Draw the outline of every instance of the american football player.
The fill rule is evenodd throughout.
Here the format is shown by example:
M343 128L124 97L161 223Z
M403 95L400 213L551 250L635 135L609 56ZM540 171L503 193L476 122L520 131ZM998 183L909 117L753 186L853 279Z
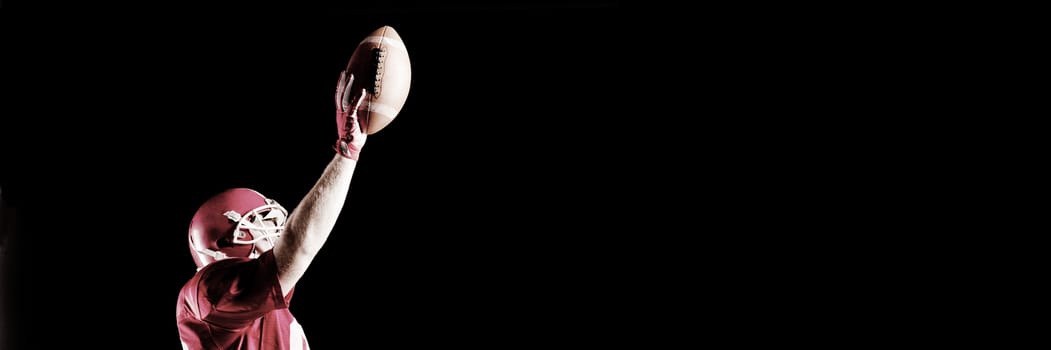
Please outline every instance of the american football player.
M357 117L368 92L351 93L354 76L345 70L339 77L335 96L338 136L334 146L335 154L313 187L290 213L275 201L250 188L232 188L212 196L199 207L190 222L188 237L190 252L197 266L197 273L180 289L176 313L179 335L184 349L267 349L309 349L309 345L301 327L288 308L296 285L330 234L344 205L359 156L367 137L367 125Z

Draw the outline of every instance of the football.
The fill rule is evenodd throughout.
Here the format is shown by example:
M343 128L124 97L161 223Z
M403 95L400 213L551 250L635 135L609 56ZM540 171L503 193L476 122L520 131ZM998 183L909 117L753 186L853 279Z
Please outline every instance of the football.
M358 113L368 134L373 134L384 128L398 115L405 103L409 93L411 80L411 70L409 54L403 41L395 29L390 26L383 26L371 32L358 44L346 66L346 71L353 75L354 79L350 88L356 99L363 88L368 92L368 99L362 104L366 107Z

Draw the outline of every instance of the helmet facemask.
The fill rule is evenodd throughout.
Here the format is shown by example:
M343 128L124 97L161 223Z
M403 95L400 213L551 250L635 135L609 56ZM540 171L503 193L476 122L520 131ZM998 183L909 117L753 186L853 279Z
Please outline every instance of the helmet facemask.
M258 207L242 215L234 211L229 211L223 214L238 225L234 228L232 244L249 244L256 245L258 241L266 240L271 248L285 229L285 224L288 215L286 210L274 200L266 199L267 205ZM257 245L252 251L249 258L256 258L266 250L260 250Z

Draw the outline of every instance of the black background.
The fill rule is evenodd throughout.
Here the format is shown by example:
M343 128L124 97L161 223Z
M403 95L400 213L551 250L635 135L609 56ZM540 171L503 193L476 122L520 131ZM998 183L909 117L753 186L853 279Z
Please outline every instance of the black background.
M179 349L174 313L178 289L195 271L186 244L187 223L200 202L229 187L253 187L291 209L309 189L331 157L335 131L332 97L337 76L359 40L379 25L395 26L412 55L413 85L407 104L393 123L367 140L340 223L298 286L292 307L314 348L342 348L365 344L418 345L546 346L564 337L625 337L595 325L616 318L622 285L615 278L630 271L633 252L623 249L640 221L638 203L628 200L638 188L633 173L641 120L638 111L659 103L635 78L660 62L638 62L647 50L619 3L594 1L383 6L244 14L151 10L126 14L78 15L76 11L4 13L2 158L0 177L5 203L17 213L15 234L7 240L6 324L9 344L97 344L105 348Z

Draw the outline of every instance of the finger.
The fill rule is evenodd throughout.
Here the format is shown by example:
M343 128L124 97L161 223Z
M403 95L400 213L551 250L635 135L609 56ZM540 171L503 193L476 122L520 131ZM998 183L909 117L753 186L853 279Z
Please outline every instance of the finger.
M341 73L337 85L335 96L335 103L337 107L342 108L346 105L341 103L341 101L344 90L346 75L346 71L341 71Z
M364 101L368 99L368 94L367 90L363 88L361 91L360 95L355 104L354 109L353 116L355 123L357 129L364 133L366 129L367 120L360 119L359 113L362 109L362 105Z
M355 105L355 110L359 110L361 105L363 101L367 99L367 93L366 89L363 88L361 92L360 98L357 101Z
M352 85L354 80L354 75L350 74L347 80L348 80L343 90L342 103L343 110L346 111L350 103L351 95L349 89Z

